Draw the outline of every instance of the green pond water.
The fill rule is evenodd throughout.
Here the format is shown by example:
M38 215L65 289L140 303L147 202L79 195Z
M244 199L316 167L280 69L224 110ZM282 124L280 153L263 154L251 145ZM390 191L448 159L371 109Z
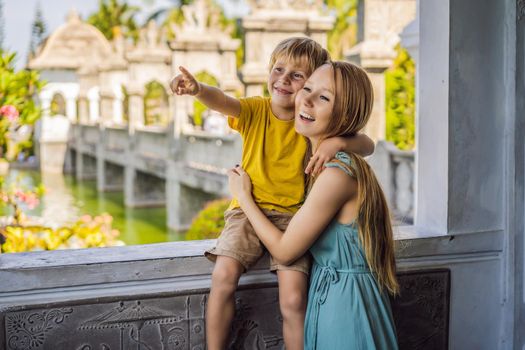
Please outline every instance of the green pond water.
M113 227L121 232L119 238L128 245L184 240L184 234L168 229L167 225L166 208L128 208L124 206L124 192L107 192L101 193L96 190L96 181L77 181L72 176L57 174L42 174L36 171L18 170L11 170L8 176L9 181L14 181L17 177L20 184L31 186L42 183L47 190L40 202L39 206L32 210L25 208L24 212L28 215L42 217L45 223L54 226L58 226L73 222L81 216L87 214L92 216L107 213L113 217Z

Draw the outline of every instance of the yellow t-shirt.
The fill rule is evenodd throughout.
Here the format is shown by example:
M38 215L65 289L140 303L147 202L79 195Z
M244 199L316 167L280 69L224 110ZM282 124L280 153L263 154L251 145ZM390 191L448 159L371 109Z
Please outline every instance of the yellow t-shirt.
M254 198L257 204L262 208L284 212L295 213L304 201L304 181L303 160L307 145L305 138L297 133L294 128L294 120L286 121L280 120L272 113L269 98L257 97L248 97L240 100L241 106L241 111L238 118L229 117L228 122L231 128L238 131L241 135L243 140L242 166L249 175L252 181ZM230 205L230 209L240 207L235 197Z

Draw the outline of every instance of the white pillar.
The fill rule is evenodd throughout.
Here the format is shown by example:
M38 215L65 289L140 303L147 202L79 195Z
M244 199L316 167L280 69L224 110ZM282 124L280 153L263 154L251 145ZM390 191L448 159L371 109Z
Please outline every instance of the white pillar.
M100 99L99 88L97 87L93 87L88 91L89 109L89 121L90 123L94 123L98 121L100 117L100 103L99 105Z
M112 121L116 124L122 124L123 122L123 106L124 96L122 92L122 90L120 86L116 86L113 90L114 95L113 106L113 110Z

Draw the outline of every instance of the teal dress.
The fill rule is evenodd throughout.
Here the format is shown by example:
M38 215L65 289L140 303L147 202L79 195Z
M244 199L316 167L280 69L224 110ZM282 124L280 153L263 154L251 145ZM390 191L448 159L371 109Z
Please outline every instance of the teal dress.
M334 219L310 249L313 259L305 325L305 350L373 349L388 350L398 349L395 330L388 296L386 292L381 292L375 278L368 268L364 251L358 237L357 223L341 224ZM335 157L340 161L351 166L349 157L346 153L338 152ZM347 168L335 162L324 164L328 167L338 167L353 177Z

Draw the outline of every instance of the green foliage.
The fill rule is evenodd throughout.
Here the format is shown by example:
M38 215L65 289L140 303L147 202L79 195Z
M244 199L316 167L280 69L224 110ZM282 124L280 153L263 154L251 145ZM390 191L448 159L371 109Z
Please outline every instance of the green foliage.
M23 209L24 206L29 209L33 209L39 205L40 199L45 192L45 187L41 184L35 187L30 187L22 183L21 178L17 177L14 181L7 181L2 177L0 177L0 206L10 207L12 211L12 216L10 221L15 225L20 225L24 223L26 219Z
M33 125L37 119L41 117L41 109L34 104L33 96L39 92L45 83L41 80L37 71L22 70L15 72L14 62L16 55L15 53L8 53L0 50L0 106L11 105L15 107L20 113L18 121L19 126L24 124ZM5 149L8 141L6 135L11 125L7 117L0 119L0 149ZM26 147L29 143L25 143ZM18 150L23 152L23 149Z
M153 81L145 85L144 106L144 111L145 125L164 125L167 123L169 110L168 109L168 97L163 85L157 81Z
M399 47L396 48L398 54L393 65L385 74L386 84L386 136L387 140L392 142L399 148L405 150L413 149L415 145L415 65L413 61L406 50Z
M194 114L193 119L194 125L199 126L203 126L203 120L202 116L203 112L208 109L205 105L196 99L194 101ZM211 86L218 86L218 82L216 78L212 75L206 71L202 71L195 74L195 77L198 81Z
M125 244L117 239L120 234L118 230L112 229L112 217L106 213L93 218L88 215L82 217L70 227L53 228L40 226L24 226L12 225L3 227L0 233L4 236L5 242L0 247L0 252L12 253L17 252L23 252L41 250L70 249L116 246L124 245Z
M224 213L229 206L230 200L228 199L219 199L208 203L203 210L201 210L193 220L191 225L186 234L186 240L196 240L217 238L223 229L225 224L224 219Z
M328 34L328 51L330 52L332 59L342 59L344 51L357 43L357 25L356 21L358 0L325 0L325 4L329 10L335 12L335 21L333 29Z
M108 40L112 40L113 38L121 33L126 38L131 38L136 42L139 36L139 32L134 16L139 12L140 8L136 6L129 6L126 2L120 3L119 0L99 0L99 7L98 11L90 15L87 21L94 26L99 29Z

